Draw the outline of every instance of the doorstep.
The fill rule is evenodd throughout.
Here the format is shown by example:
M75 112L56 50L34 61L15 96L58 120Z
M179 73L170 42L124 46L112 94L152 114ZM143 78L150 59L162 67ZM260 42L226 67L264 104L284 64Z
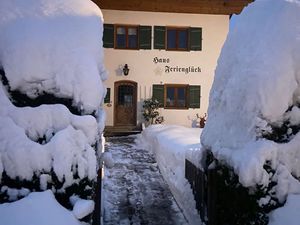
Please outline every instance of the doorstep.
M126 136L141 133L142 130L140 126L105 126L104 132L104 136L106 137L119 136Z

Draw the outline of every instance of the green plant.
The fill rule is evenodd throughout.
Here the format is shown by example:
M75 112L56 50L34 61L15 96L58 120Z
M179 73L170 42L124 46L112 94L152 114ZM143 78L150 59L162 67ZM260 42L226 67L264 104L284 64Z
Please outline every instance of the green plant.
M160 104L155 98L155 100L151 99L146 99L145 101L144 99L143 110L143 116L146 121L150 124L158 123L162 123L164 120L162 116L159 116L159 112L158 111Z

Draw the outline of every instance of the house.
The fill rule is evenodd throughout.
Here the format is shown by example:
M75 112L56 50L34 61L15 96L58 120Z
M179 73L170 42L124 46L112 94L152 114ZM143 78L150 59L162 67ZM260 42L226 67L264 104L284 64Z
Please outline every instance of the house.
M110 72L106 84L108 91L104 104L107 115L106 126L121 127L119 126L135 127L143 122L142 110L143 100L150 98L157 99L161 105L159 112L164 118L166 124L176 124L190 127L196 125L197 114L202 116L207 112L209 95L218 58L229 29L229 21L232 14L238 14L251 0L159 0L128 0L124 1L108 0L93 0L101 8L104 18L104 30L103 43L106 69Z

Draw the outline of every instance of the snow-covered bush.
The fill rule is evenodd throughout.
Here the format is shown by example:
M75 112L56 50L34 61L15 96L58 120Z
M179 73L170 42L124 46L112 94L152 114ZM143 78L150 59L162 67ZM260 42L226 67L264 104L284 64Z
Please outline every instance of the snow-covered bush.
M151 99L148 99L144 100L143 107L143 116L147 123L148 122L150 124L161 124L164 120L163 116L159 116L159 112L158 110L160 106L160 104L156 99L154 100L150 98Z
M238 182L255 194L262 191L264 196L256 201L261 208L267 208L265 212L284 203L288 195L292 193L300 194L300 166L299 162L300 152L299 148L300 142L300 135L299 131L300 123L300 90L299 82L300 78L300 0L259 0L249 5L239 17L235 28L229 34L220 56L210 97L207 123L201 137L202 144L207 150L211 150L214 156L218 161L232 170L238 177Z
M97 175L97 155L101 149L101 135L103 125L96 121L104 122L102 118L97 118L102 113L98 113L105 94L105 89L102 82L107 77L103 64L102 39L102 14L99 8L92 2L88 0L32 0L24 2L23 0L2 0L0 4L0 75L1 79L0 88L0 202L12 201L25 196L32 191L51 189L65 206L70 206L69 197L75 193L82 199L92 199Z

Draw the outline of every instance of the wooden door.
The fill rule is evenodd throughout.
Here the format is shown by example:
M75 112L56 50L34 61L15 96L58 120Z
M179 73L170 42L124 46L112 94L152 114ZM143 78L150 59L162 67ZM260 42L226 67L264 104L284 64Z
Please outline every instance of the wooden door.
M114 119L114 126L136 126L137 103L137 83L132 81L117 81L119 82L115 82L115 98Z

